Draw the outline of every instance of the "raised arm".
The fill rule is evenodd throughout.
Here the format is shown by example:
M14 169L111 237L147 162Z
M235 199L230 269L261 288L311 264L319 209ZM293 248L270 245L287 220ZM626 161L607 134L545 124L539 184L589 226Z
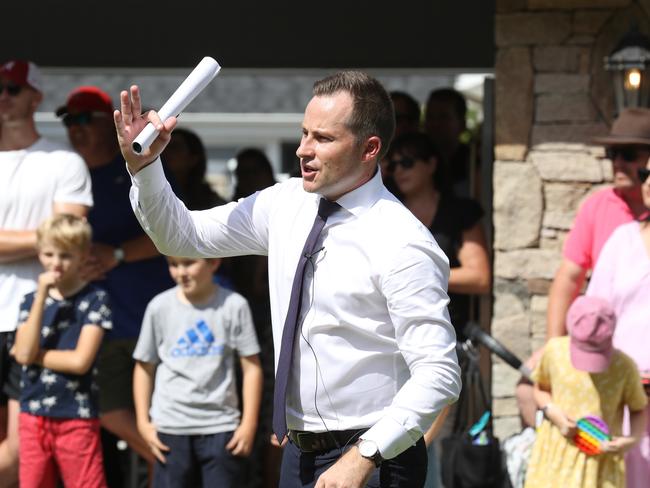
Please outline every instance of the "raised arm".
M40 346L41 328L46 299L49 291L57 279L57 275L53 272L44 272L39 277L37 287L28 317L24 323L20 324L17 330L15 343L12 350L16 361L22 365L30 365L37 361L41 351Z
M271 193L265 198L257 197L269 189L248 198L243 202L232 203L204 211L190 212L171 190L163 171L159 156L168 142L176 121L174 116L162 123L155 112L151 111L142 116L139 89L134 85L129 92L121 92L121 111L116 111L114 116L120 149L126 161L133 183L130 194L131 203L138 220L161 254L189 257L224 257L247 254L258 254L265 255L267 251L269 210L275 195ZM132 150L132 142L150 120L160 130L160 134L149 148L139 155Z

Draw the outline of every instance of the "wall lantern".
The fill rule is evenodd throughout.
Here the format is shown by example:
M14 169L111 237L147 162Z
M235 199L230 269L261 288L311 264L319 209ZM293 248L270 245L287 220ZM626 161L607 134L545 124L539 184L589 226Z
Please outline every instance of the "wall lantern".
M631 107L645 107L649 106L650 84L650 39L639 32L634 26L621 40L609 56L605 57L605 69L612 72L616 107L616 114L620 113L623 109Z

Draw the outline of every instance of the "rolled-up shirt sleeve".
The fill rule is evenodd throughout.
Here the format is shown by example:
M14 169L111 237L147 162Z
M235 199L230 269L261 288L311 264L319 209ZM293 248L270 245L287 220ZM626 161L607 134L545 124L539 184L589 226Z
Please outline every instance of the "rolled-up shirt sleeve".
M239 201L201 211L189 211L175 195L165 177L160 158L130 177L132 181L130 198L133 210L138 220L160 252L166 255L189 257L226 257L245 254L266 255L268 246L268 204L272 199L273 188L257 193Z
M382 281L382 292L386 297L388 309L394 328L399 350L409 368L410 376L397 393L391 405L385 409L381 418L362 437L376 443L383 458L391 459L416 443L432 423L443 408L457 400L461 389L460 371L455 350L456 338L447 309L448 302L447 289L449 270L448 261L440 249L433 243L426 241L405 246L388 269Z

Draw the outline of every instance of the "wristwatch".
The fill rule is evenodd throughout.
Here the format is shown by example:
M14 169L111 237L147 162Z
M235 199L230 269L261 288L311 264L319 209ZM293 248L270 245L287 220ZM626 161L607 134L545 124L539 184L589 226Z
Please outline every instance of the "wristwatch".
M376 467L379 467L383 460L379 451L378 447L375 442L367 439L359 439L356 444L362 457L366 458L370 460L374 463Z
M113 254L115 260L118 265L123 262L125 258L125 254L124 250L120 247L115 247Z

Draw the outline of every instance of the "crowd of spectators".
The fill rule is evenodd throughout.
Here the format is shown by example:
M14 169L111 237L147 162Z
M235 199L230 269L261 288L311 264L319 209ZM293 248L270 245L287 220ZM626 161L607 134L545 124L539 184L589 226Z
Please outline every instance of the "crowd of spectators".
M47 405L43 396L57 392L47 384L25 396L22 387L36 375L49 377L54 386L69 379L70 370L38 358L47 349L68 349L96 328L103 346L88 349L89 366L82 372L88 387L82 394L93 408L76 410L61 397L60 401L74 419L85 419L87 412L102 428L103 450L94 445L89 458L102 453L107 476L97 476L96 464L88 463L89 470L76 472L90 486L119 486L124 478L114 440L123 439L149 466L170 462L166 471L187 481L168 448L209 453L209 447L179 446L166 434L187 432L187 428L174 424L174 409L161 391L177 380L160 343L188 342L183 351L198 351L191 339L213 337L215 332L189 328L180 339L163 320L183 315L175 309L165 310L174 301L169 291L176 281L182 302L196 305L187 281L199 282L210 296L222 284L247 300L232 326L240 332L252 325L253 338L230 345L241 361L227 360L224 367L236 374L232 385L227 384L216 401L231 405L231 389L236 383L240 401L256 397L250 378L250 359L260 357L265 386L254 409L241 412L257 434L236 436L244 447L225 441L220 446L254 458L251 469L241 470L238 482L249 486L276 486L281 449L271 436L270 412L274 375L266 258L254 256L212 261L162 257L136 221L128 203L130 181L114 135L112 98L97 86L82 86L73 90L56 112L66 130L73 152L46 140L37 133L33 116L42 98L42 82L38 68L31 62L11 61L0 68L1 160L5 187L0 227L2 262L0 273L4 359L1 367L3 390L8 395L4 439L0 447L0 480L5 487L17 484L20 465L22 486L48 486L59 472L67 485L75 474L64 466L71 461L57 454L65 438L48 422L41 427L52 439L52 445L34 459L20 445L19 417L58 419L61 411L45 409L30 410L30 404ZM452 90L432 92L425 115L427 134L422 131L420 104L403 91L390 94L395 106L397 142L381 165L385 182L435 235L452 263L452 313L459 334L469 317L468 294L489 291L490 273L479 205L469 198L467 189L460 198L453 186L467 183L467 155L452 142L463 131L466 108L463 97ZM178 128L162 156L172 187L190 210L203 210L226 202L206 183L207 157L202 141L190 130ZM49 248L36 241L36 229L49 215L76 214L87 219L92 236L86 245L77 248L66 240L57 243L57 252L84 255L84 264L74 268L77 280L72 284L85 290L79 297L57 281L62 271L47 262L42 254ZM63 302L84 302L88 282L106 292L105 303L96 303L107 315L97 322L84 317L70 336L66 321L57 315L44 330L56 331L37 342L36 326L44 317L35 313L36 304L55 311L61 304L50 297L58 295ZM252 147L237 154L235 200L275 184L272 167L264 153ZM19 303L47 274L50 278L27 303L18 318ZM239 415L236 404L224 425L235 432ZM215 473L206 468L189 466L209 478ZM212 432L216 428L199 423L191 428ZM169 423L161 432L155 432L154 421ZM161 469L149 473L162 486ZM44 189L38 192L20 191L28 186ZM14 346L14 332L18 326L20 342ZM134 406L134 376L139 393ZM154 380L156 370L168 381ZM37 201L26 201L26 195L38 195ZM190 356L186 368L198 358ZM145 316L146 307L155 307Z
M212 260L161 256L136 219L129 204L130 179L116 141L111 97L95 85L75 88L56 112L66 130L72 150L39 136L33 117L42 98L42 80L37 66L27 61L9 61L0 67L0 480L2 486L56 486L57 475L70 487L80 478L85 486L122 486L125 477L114 442L120 438L146 463L155 486L193 486L201 480L228 479L231 486L277 487L282 450L271 433L274 376L267 260L262 255ZM563 259L550 291L547 322L549 343L530 358L534 383L521 382L516 389L524 425L538 424L538 434L528 466L527 486L548 486L550 474L564 486L644 486L650 472L650 437L646 421L648 406L640 378L650 376L646 304L650 289L650 109L632 109L619 114L609 135L594 141L605 146L613 165L614 185L594 193L582 205L564 246ZM476 316L472 297L491 293L491 268L479 196L480 168L475 142L466 138L467 105L460 92L447 88L432 91L423 106L406 92L391 92L396 122L395 137L380 167L384 184L427 227L450 262L449 313L459 341L464 341L463 327ZM202 210L226 203L206 182L207 155L199 136L187 129L177 128L162 157L172 188L190 210ZM276 184L271 163L262 151L252 148L237 153L235 200ZM597 459L579 450L573 441L581 418L591 415L605 420L612 436ZM449 434L455 413L453 405L424 437L429 447L428 487L439 487L439 438Z

